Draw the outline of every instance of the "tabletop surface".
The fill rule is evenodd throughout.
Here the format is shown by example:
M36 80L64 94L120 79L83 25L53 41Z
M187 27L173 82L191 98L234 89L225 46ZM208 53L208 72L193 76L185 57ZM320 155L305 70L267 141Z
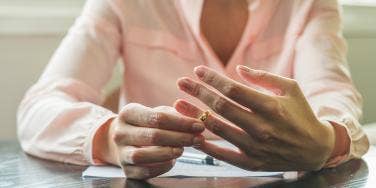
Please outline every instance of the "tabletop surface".
M0 187L98 187L187 187L262 187L313 187L317 188L322 187L376 187L376 147L372 146L369 152L360 160L352 160L335 168L323 170L319 172L311 172L296 180L288 181L275 177L268 177L228 178L190 178L186 177L166 178L156 178L146 181L127 180L123 178L82 178L81 173L86 167L53 162L40 159L27 155L21 150L19 144L15 141L0 141Z

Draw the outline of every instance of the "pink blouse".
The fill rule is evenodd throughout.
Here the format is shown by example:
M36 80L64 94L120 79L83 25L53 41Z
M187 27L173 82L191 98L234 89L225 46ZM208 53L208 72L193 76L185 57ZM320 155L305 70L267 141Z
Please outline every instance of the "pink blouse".
M152 107L163 105L171 106L176 99L183 98L203 107L198 101L179 91L176 86L176 79L183 76L193 76L192 70L196 66L204 64L234 79L244 83L235 72L235 67L240 64L267 71L297 80L315 113L319 119L344 127L350 139L350 145L343 146L348 153L336 157L331 163L335 165L352 158L360 158L369 148L368 140L361 128L358 119L361 114L361 97L353 85L346 60L346 44L341 32L342 28L339 7L337 0L273 0L267 1L251 0L249 4L249 19L242 37L234 53L226 66L221 63L200 31L200 17L204 0L167 0L163 1L147 0L88 0L81 15L71 29L54 55L37 83L29 89L20 105L18 113L18 135L22 148L29 154L57 161L85 165L99 163L93 158L92 149L93 137L101 126L111 118L116 117L115 113L102 107L103 97L102 90L111 77L116 61L121 57L124 67L119 109L130 101Z

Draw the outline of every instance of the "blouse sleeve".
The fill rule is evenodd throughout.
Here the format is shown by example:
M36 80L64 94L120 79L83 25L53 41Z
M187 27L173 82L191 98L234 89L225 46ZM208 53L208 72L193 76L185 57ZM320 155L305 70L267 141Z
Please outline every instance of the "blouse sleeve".
M312 108L319 119L330 123L335 127L336 133L336 148L334 150L346 151L340 155L336 156L327 162L327 167L334 166L353 158L359 158L366 153L369 147L368 140L360 125L359 120L361 113L362 100L361 96L353 85L346 59L347 49L346 43L342 35L341 20L339 6L336 0L316 0L308 17L308 21L297 42L295 58L294 76L300 85ZM340 136L343 129L345 136ZM349 140L349 144L346 144L345 140Z
M63 162L84 165L96 163L92 156L92 143L96 130L110 119L117 115L101 106L102 98L102 89L110 79L121 50L121 29L119 21L114 12L112 2L108 0L88 0L84 7L83 12L73 25L55 53L38 81L28 90L19 107L17 118L19 140L24 151L32 155L47 159Z

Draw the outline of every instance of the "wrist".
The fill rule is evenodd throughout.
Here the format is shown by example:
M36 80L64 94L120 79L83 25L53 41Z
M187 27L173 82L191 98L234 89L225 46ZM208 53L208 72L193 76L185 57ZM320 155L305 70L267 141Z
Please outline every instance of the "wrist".
M349 152L350 145L351 141L345 127L338 124L330 121L329 124L333 127L335 135L335 141L333 149L329 158L326 165L327 167L334 166L340 162L341 161L337 158L344 158L340 156L344 156L348 154Z
M331 124L327 121L320 121L321 127L324 128L324 129L319 132L318 139L321 140L321 146L322 146L319 152L323 154L321 160L320 159L321 162L320 169L326 166L327 161L330 160L333 153L333 151L335 147L336 139L335 130Z
M93 140L93 157L94 161L99 161L102 163L108 163L117 165L116 152L115 153L116 147L116 145L111 136L113 131L113 125L116 120L116 118L111 118L97 130Z

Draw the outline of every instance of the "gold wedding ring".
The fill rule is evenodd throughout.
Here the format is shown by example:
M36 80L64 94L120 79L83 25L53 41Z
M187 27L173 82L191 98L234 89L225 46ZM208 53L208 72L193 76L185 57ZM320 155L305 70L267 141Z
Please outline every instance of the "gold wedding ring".
M207 119L210 113L208 112L210 111L206 111L204 112L200 115L198 119L202 121L203 122Z

